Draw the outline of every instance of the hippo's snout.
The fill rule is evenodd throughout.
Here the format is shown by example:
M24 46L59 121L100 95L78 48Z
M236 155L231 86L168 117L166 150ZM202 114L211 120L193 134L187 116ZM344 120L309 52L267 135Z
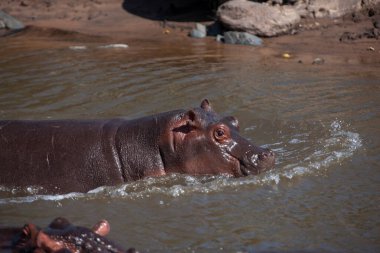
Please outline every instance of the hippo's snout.
M255 175L267 170L271 169L274 167L275 161L275 155L273 151L269 149L262 149L261 152L253 151L248 151L240 162L241 171L243 175L255 174Z

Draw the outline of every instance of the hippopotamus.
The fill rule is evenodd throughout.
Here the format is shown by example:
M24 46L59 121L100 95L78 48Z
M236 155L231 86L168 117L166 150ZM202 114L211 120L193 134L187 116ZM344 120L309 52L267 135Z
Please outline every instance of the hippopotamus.
M0 229L0 234L3 234L0 243L0 249L5 250L10 250L15 253L90 253L94 252L101 253L120 253L124 252L129 253L138 252L133 248L125 250L115 243L105 237L110 232L110 226L107 220L102 220L95 224L91 229L71 224L66 218L60 217L53 220L47 228L42 229L31 223L27 224L22 228L6 228Z
M239 120L233 116L221 117L213 110L209 101L205 98L199 107L186 110L182 109L162 113L132 120L122 118L94 120L6 120L0 121L0 185L11 187L39 186L49 193L86 192L97 187L115 185L148 177L162 176L171 173L184 173L193 175L222 174L238 177L257 174L273 167L275 162L275 155L271 150L257 146L239 134Z

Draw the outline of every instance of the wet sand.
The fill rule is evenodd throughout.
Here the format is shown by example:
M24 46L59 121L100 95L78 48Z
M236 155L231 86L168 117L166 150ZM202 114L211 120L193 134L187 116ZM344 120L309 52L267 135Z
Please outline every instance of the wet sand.
M52 0L48 1L26 0L9 0L0 2L0 8L22 21L29 28L19 34L27 40L31 37L45 36L50 37L65 35L68 40L104 40L114 43L124 43L128 44L132 41L142 41L146 40L155 42L176 43L189 40L200 40L188 37L189 31L199 19L208 20L202 23L211 25L213 17L203 13L195 12L186 14L186 18L181 18L181 14L170 21L163 21L159 19L146 18L132 14L125 7L125 2L118 0L76 0L64 1ZM303 20L296 34L281 36L273 38L264 38L264 46L257 49L257 54L270 61L273 65L284 64L312 64L316 58L322 59L322 65L344 66L348 65L362 65L365 69L369 65L377 68L380 64L380 40L373 38L364 38L340 42L340 37L346 32L360 34L374 27L372 22L375 17L368 17L365 13L354 18L350 16L333 20L332 19L316 20L312 19ZM236 52L244 51L244 46L228 45L240 49ZM132 1L132 7L139 8L139 3ZM215 37L208 37L202 40L214 41ZM155 8L159 5L159 1L155 1Z

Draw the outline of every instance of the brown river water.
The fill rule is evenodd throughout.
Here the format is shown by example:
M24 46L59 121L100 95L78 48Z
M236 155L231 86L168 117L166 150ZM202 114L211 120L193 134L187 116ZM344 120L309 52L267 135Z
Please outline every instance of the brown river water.
M111 225L110 238L127 247L133 247L146 252L380 252L380 117L380 65L348 64L344 66L300 64L258 54L255 48L223 45L207 40L192 40L174 44L150 41L132 41L127 48L101 48L105 43L36 40L19 38L0 39L0 119L30 119L138 117L165 111L198 106L203 98L208 98L216 111L223 115L235 115L240 121L242 135L261 145L272 148L277 154L276 169L259 175L242 178L231 178L224 176L211 176L199 177L179 175L147 179L119 186L99 188L84 194L74 193L63 195L40 195L37 187L18 189L0 188L0 226L21 226L29 221L44 227L55 217L64 216L77 225L91 226L101 219L108 219Z

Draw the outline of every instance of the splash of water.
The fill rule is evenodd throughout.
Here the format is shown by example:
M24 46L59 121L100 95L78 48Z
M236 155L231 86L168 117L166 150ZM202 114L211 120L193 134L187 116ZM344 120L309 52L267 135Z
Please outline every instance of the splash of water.
M326 169L336 163L341 163L345 159L351 157L356 150L362 146L362 141L358 133L351 132L343 129L344 122L336 120L330 124L328 137L320 140L315 150L301 161L295 164L290 164L284 167L284 171L280 175L289 179L298 176L312 173L316 173L321 170ZM290 142L291 144L295 144L297 142Z

